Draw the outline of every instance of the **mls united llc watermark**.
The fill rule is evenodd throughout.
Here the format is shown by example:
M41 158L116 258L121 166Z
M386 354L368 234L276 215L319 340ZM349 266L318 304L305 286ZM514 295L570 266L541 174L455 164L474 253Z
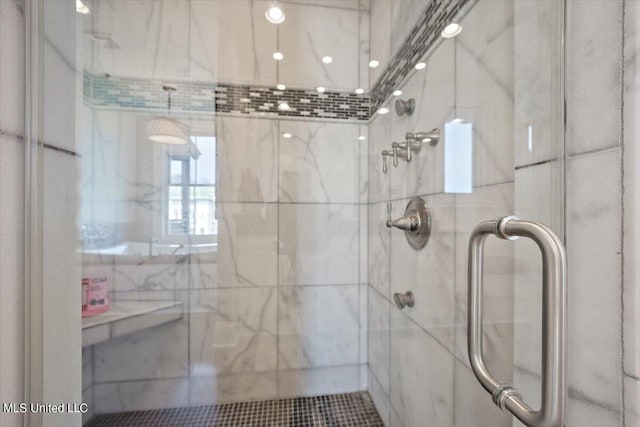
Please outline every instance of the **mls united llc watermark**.
M88 411L88 407L87 403L60 403L56 404L46 403L26 403L2 403L2 412L5 413L80 413L84 414Z

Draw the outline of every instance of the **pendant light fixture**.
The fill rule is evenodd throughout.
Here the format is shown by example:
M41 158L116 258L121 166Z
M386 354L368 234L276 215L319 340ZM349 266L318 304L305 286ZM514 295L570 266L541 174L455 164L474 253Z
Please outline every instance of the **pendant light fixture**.
M147 128L147 135L150 140L161 143L175 145L187 144L190 139L190 128L185 124L169 117L157 117L148 122ZM168 116L171 112L171 93L176 91L175 87L165 85L161 88L167 93L168 99Z

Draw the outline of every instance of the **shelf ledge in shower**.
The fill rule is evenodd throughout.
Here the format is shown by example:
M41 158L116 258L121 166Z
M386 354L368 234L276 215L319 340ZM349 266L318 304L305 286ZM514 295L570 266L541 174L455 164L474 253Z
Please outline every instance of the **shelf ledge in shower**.
M82 318L82 343L83 347L92 345L149 328L181 319L183 315L183 304L179 301L119 301L112 304L110 310L97 316Z

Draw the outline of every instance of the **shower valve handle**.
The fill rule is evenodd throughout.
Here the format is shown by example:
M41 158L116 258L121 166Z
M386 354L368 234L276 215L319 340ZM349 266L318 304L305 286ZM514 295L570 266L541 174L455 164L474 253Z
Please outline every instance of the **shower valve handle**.
M387 150L383 150L382 153L383 169L382 167L383 174L386 174L388 172L387 161L387 157L392 155L392 153L391 152Z
M390 228L394 227L406 231L413 231L418 229L421 225L421 220L419 215L413 214L393 220L392 219L391 214L392 204L387 202L387 216L386 227Z
M396 167L397 168L399 163L398 160L398 144L399 143L396 142L392 143L393 162L394 167Z
M411 162L412 158L412 153L411 140L408 140L404 142L404 143L406 150L406 160L407 162Z

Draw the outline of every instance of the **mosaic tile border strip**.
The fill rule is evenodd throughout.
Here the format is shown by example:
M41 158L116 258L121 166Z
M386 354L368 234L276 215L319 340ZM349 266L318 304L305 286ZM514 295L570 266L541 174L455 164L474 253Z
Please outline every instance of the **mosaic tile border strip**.
M148 79L139 79L93 74L85 70L83 78L83 95L85 104L95 107L160 111L166 109L167 97L161 86L168 84L177 88L176 92L172 94L172 111L184 113L216 113L276 117L289 117L343 120L363 122L369 120L369 96L350 93L329 91L320 94L316 90L294 89L279 90L275 88L266 87ZM285 101L289 108L283 111L277 107Z
M276 89L240 86L220 85L216 89L216 111L220 113L247 114L262 114L286 117L324 118L331 119L365 121L369 120L369 100L368 96L349 93L327 91L319 94L316 90L288 89L281 91ZM277 107L282 103L286 103L289 109L281 112Z
M155 410L97 415L90 420L85 427L177 427L181 426L188 427L222 426L229 427L269 427L278 426L303 427L385 427L368 393L364 392L343 394L262 401L244 402L216 405Z
M441 33L445 26L452 22L455 17L468 5L472 5L478 0L432 0L422 14L420 19L409 34L398 51L390 61L388 65L371 90L370 115L371 117L397 87L407 76L418 62L420 62L441 37Z
M85 104L96 107L158 111L167 110L167 95L162 89L162 85L170 85L179 89L171 95L172 111L183 112L192 112L213 113L215 109L215 99L213 95L216 85L212 83L133 78L91 73L85 70L83 74L83 97Z

